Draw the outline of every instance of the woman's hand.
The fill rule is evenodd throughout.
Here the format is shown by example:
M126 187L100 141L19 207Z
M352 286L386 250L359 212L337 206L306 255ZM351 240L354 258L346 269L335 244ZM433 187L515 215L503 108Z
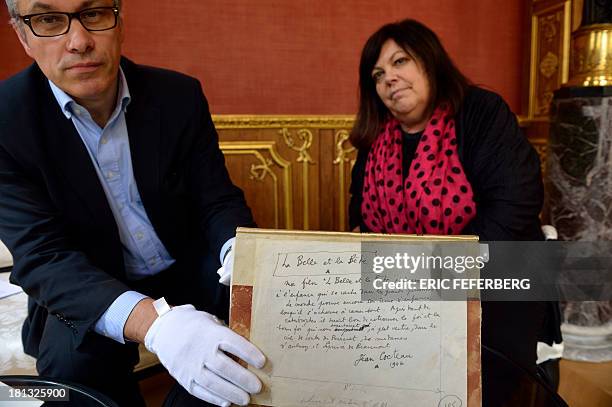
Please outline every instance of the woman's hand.
M352 231L352 232L359 233L360 233L360 226L355 227Z

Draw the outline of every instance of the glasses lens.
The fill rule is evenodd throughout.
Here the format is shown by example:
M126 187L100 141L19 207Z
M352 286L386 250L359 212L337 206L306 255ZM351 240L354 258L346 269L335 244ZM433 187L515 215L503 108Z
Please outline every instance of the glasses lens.
M98 30L106 30L114 27L116 23L116 17L113 9L109 8L94 8L90 9L84 10L80 13L80 20L83 25L86 29L95 31Z
M58 13L47 13L31 17L31 27L35 34L42 36L52 36L59 35L66 31L69 23L69 19L66 15Z

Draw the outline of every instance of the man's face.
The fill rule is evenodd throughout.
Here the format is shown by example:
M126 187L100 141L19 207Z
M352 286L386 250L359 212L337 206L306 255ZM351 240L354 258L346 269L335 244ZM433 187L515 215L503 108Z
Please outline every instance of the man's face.
M34 59L47 78L79 102L94 102L107 100L108 96L116 91L117 77L123 39L123 31L121 21L111 30L92 32L86 30L76 18L71 21L70 31L63 35L52 37L38 37L22 22L16 23L23 25L22 35L16 26L16 31L27 54ZM48 12L76 12L87 8L113 6L113 0L18 0L18 7L20 15Z

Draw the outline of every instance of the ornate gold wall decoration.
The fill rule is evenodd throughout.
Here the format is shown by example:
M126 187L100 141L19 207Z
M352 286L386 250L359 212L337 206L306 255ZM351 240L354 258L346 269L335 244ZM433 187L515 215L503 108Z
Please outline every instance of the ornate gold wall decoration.
M528 116L525 121L548 120L549 112L554 90L560 88L561 84L567 81L569 68L569 46L571 15L571 0L553 0L545 2L534 2L532 8L531 59Z
M333 162L335 164L340 164L348 161L349 159L348 155L357 150L351 145L349 145L349 148L345 148L344 145L349 139L350 135L347 130L340 130L335 133L334 138L334 143L336 151L336 156Z
M351 144L347 149L345 146L349 139L349 132L346 130L338 130L334 136L334 143L336 151L336 156L332 163L339 166L338 185L339 196L338 203L338 226L339 230L344 230L346 223L346 213L348 206L346 200L347 193L346 180L346 165L350 160L349 155L357 150ZM353 162L348 168L352 167Z
M544 114L548 115L550 109L550 105L554 97L554 95L553 90L549 89L544 91L538 96L538 102L539 100L537 113L540 114Z
M294 137L288 128L284 127L279 131L288 147L299 154L298 155L297 162L301 162L303 166L302 170L303 202L304 209L303 226L303 230L309 230L309 202L310 198L309 177L309 164L315 164L308 151L313 143L313 135L311 131L307 129L300 129L296 131L298 137ZM303 144L298 145L298 141Z
M288 230L293 227L293 203L291 195L291 163L282 158L276 150L274 141L223 141L219 143L221 151L227 156L236 155L253 155L257 160L259 164L251 164L250 171L250 177L262 183L268 175L272 181L274 193L273 196L274 218L275 228L280 228L280 219L281 205L284 205L285 219L285 224ZM281 180L272 170L273 165L277 165L281 170ZM281 198L280 183L282 183L284 193ZM271 158L266 158L262 153L267 153Z
M252 164L250 170L250 178L262 182L268 174L273 178L276 183L276 175L272 172L270 168L274 163L269 159L265 159L259 152L255 151L253 153L258 160L262 163L258 165L256 164Z
M556 73L558 66L558 57L554 54L549 51L542 59L540 63L540 72L547 78L549 78Z
M549 15L542 18L541 22L542 26L542 32L544 37L548 42L552 42L556 36L558 31L556 21L556 15Z
M299 155L296 162L314 163L308 151L312 144L313 139L313 135L311 131L307 129L303 129L297 130L297 140L287 128L282 128L279 132L283 137L288 147L297 152ZM303 144L298 145L298 140Z

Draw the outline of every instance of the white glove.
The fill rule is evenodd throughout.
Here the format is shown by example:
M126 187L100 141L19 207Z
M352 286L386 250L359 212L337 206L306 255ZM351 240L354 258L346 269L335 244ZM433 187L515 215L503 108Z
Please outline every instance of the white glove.
M224 285L229 286L231 283L232 274L234 262L234 251L232 247L227 255L226 255L222 265L218 270L217 273L220 277L219 282Z
M213 404L226 407L233 403L246 406L250 400L249 393L254 394L261 391L261 383L257 376L228 357L223 351L236 355L251 365L261 369L265 362L265 356L250 342L220 323L215 316L195 309L192 305L184 305L175 307L155 320L145 336L145 345L148 350L156 354L161 362L175 379L192 395Z

